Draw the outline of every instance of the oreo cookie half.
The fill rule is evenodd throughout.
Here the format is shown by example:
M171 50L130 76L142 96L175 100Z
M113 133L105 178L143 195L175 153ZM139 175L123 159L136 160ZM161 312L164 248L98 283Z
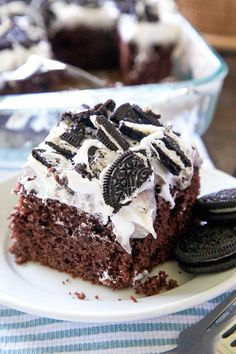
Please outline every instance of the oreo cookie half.
M123 205L127 205L133 200L129 197L132 197L133 193L143 185L152 173L152 170L148 163L142 158L133 152L129 150L127 151L112 163L104 177L103 186L103 196L106 203L114 208L114 212L117 212Z
M175 250L175 255L180 265L183 269L192 273L200 274L203 273L213 273L228 269L234 266L236 262L236 226L214 225L205 224L207 225L198 226L194 229L182 239L179 242Z
M196 201L195 210L197 215L201 220L208 221L216 223L220 223L230 221L236 221L236 188L227 189L221 190L215 193L208 194L201 197Z
M97 131L97 138L106 146L110 149L115 151L119 149L124 150L124 151L129 149L129 144L127 141L117 129L108 120L105 116L100 116L96 117L96 123L99 127Z

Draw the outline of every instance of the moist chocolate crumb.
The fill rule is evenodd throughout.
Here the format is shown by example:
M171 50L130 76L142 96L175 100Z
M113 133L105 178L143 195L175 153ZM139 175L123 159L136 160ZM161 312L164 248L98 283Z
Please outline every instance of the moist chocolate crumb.
M135 303L139 302L138 301L134 296L130 296L130 299Z
M172 279L170 279L167 284L166 290L170 290L175 288L178 287L178 284L176 280Z
M169 290L179 286L178 285L177 281L173 279L167 280L168 275L165 271L161 271L157 274L159 275L149 277L144 281L145 282L139 281L135 283L135 293L137 294L141 294L147 296L151 296L159 293L163 290Z
M95 295L95 299L99 300L99 296L97 295Z
M84 292L75 292L74 295L75 295L77 299L83 300L87 297L86 296Z

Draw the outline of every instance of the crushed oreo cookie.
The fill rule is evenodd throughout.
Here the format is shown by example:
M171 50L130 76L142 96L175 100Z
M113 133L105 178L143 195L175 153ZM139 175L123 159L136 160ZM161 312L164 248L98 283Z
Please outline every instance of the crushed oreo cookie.
M126 135L130 138L138 141L144 138L144 137L148 135L139 130L135 129L135 127L132 127L128 125L127 124L125 121L121 121L119 125L119 129L121 132L122 133Z
M102 115L108 118L110 114L114 111L116 105L114 101L115 100L110 99L103 103L103 104L101 103L97 105L96 105L92 111L93 114L98 115Z
M113 114L110 119L118 125L121 120L139 124L151 124L157 126L162 126L159 120L161 116L158 114L153 113L151 110L144 111L142 108L135 104L131 105L129 103L125 103L116 109L116 110Z
M34 158L45 166L49 168L53 167L52 166L52 164L46 160L46 158L41 155L47 150L43 149L39 149L35 148L32 151L32 155Z
M156 145L158 144L154 142L152 142L152 146L156 153L156 155L160 161L172 174L177 176L179 175L181 171L181 167L176 163L161 149L160 145Z
M143 124L151 124L157 126L162 126L162 125L159 120L162 117L160 116L162 115L153 113L151 110L144 111L140 106L136 105L132 105L132 108L135 113L138 117L139 121Z
M174 150L176 152L177 156L179 156L185 167L191 167L191 162L189 159L181 149L179 145L179 144L175 143L177 142L169 136L165 134L165 136L161 139L164 143L166 147L170 150Z
M69 111L62 114L61 119L61 121L66 121L70 123L76 124L81 123L85 125L87 127L93 127L93 125L89 118L90 118L91 114L92 114L90 109L78 113L74 113Z
M105 116L99 116L96 118L96 122L99 126L98 130L97 131L97 137L104 145L110 149L115 151L119 149L120 148L125 151L125 150L129 149L129 144L122 135L108 120Z
M91 180L93 176L92 175L88 170L87 172L87 167L85 163L78 163L80 164L76 164L75 167L74 166L76 172L80 174L83 178L89 178L87 179Z
M152 170L148 163L145 163L143 159L133 152L129 150L127 151L112 163L104 177L103 186L103 196L106 203L114 208L114 212L117 212L124 205L128 205L131 201L129 199L135 191L141 187L148 179L152 173Z
M127 120L125 119L129 116L129 112L131 108L131 105L129 103L125 103L118 107L112 115L110 119L115 123L118 125L121 120Z
M51 147L59 154L63 156L68 159L72 159L75 155L76 154L67 149L65 149L57 145L52 142L48 141L45 141L45 145L46 144Z
M79 124L76 124L74 128L67 132L64 132L60 137L60 138L68 143L73 146L77 148L79 147L81 142L83 139L85 133L85 129L83 125Z

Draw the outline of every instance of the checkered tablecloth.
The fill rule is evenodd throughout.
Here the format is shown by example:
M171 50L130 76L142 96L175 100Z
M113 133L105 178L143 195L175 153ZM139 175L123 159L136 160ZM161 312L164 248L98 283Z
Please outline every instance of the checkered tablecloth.
M75 353L118 354L149 354L160 353L175 346L179 332L198 321L217 305L226 296L226 292L211 301L178 313L143 321L127 322L106 324L66 322L26 314L0 305L0 354L27 354L60 353Z
M173 314L148 320L105 324L68 322L44 318L20 312L0 305L0 354L27 354L60 353L80 353L131 354L145 354L160 353L174 347L176 343L176 339L181 331L199 320L217 305L227 295L222 287L222 295L198 306ZM5 165L0 168L0 180L5 179L17 171L13 166ZM199 140L198 145L204 157L205 163L211 164L203 145Z

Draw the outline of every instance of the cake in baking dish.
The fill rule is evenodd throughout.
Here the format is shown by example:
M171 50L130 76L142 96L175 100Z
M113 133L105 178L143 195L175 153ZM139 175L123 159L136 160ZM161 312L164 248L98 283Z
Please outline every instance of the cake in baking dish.
M178 240L191 224L192 208L199 191L199 157L196 149L185 136L174 132L170 126L162 124L160 116L147 109L143 110L138 105L126 103L116 107L114 100L110 100L79 112L64 112L58 125L52 129L47 137L30 155L15 190L19 197L19 202L11 217L11 242L10 250L15 256L16 262L20 264L29 261L37 261L44 265L86 280L118 289L132 286L136 280L147 274L153 267L169 258Z
M168 20L162 4L154 0L59 0L37 0L27 1L1 0L0 4L1 8L0 15L0 93L4 94L54 91L80 87L78 81L65 73L56 70L49 72L45 70L45 65L41 64L39 58L32 57L32 53L44 58L53 58L76 66L94 73L106 79L107 86L121 81L124 85L132 85L159 82L166 78L175 76L175 63L180 55L181 41L179 29L177 25ZM11 71L20 68L17 74Z
M4 0L0 2L0 73L14 70L24 63L28 59L29 55L34 54L40 55L42 57L51 57L51 52L50 45L47 39L46 33L41 16L33 11L25 1L10 1ZM1 87L2 79L0 74L0 89Z

